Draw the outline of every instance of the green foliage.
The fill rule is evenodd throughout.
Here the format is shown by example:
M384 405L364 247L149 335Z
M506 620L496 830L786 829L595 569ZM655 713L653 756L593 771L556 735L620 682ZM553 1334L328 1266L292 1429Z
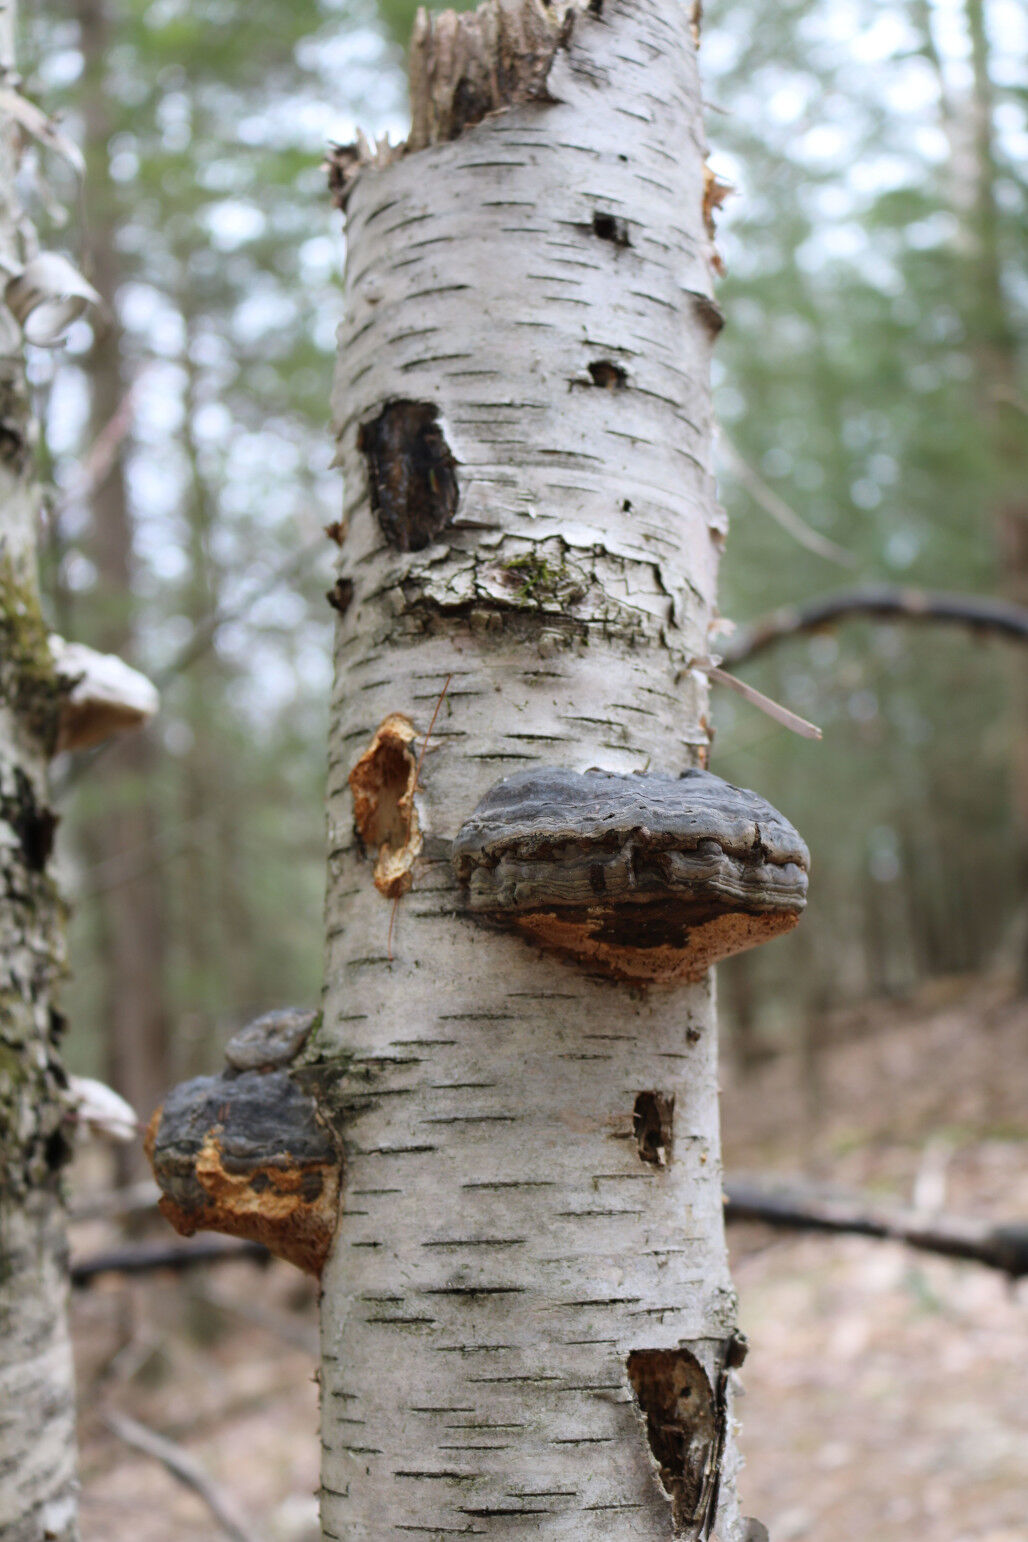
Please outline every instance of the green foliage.
M330 544L317 534L339 511L327 423L343 241L318 166L326 139L351 139L354 124L402 133L402 60L417 7L401 0L362 10L355 0L127 0L112 10L110 44L81 71L74 24L33 15L34 94L78 126L98 79L109 122L90 147L89 222L115 232L126 382L143 373L126 457L134 528L139 662L159 675L214 610L233 616L166 686L154 780L143 789L122 780L119 797L148 799L159 835L141 859L161 873L169 946L166 1004L181 1029L183 1071L212 1063L216 1041L250 1011L316 999L321 973L322 795L330 648ZM729 321L716 355L717 415L739 456L810 525L854 555L845 569L794 544L725 465L721 492L734 524L723 569L723 611L746 621L771 607L869 578L992 592L1003 583L995 537L997 503L1014 478L994 424L988 360L1023 327L1025 191L1021 145L1028 99L1022 61L998 57L999 0L991 0L995 218L986 232L966 153L974 105L959 11L942 18L931 0L884 8L867 0L722 0L706 9L702 60L715 165L736 187L720 238L729 270L719 296ZM746 671L748 679L826 728L821 746L796 740L723 692L715 697L714 769L774 800L808 837L815 857L810 913L795 937L726 967L728 1001L760 1000L765 1034L789 1033L807 1005L911 985L927 973L980 966L992 957L1017 903L1010 772L1013 731L1006 655L960 636L864 625L786 645ZM74 635L95 635L120 597L97 591L90 511L72 485L88 440L71 387L55 392L48 433L64 498L52 553L52 598ZM119 870L84 871L74 939L78 1059L100 1041L106 947L96 902ZM560 599L566 575L546 557L513 564L520 600ZM95 772L82 782L67 823L84 831L116 795ZM995 251L1003 282L988 290L981 252ZM86 343L74 341L62 378L72 381ZM1024 402L1022 358L1004 388Z

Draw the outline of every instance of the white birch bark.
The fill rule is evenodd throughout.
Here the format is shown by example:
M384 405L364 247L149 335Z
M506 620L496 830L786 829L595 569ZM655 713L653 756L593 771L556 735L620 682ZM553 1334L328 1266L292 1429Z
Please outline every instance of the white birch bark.
M361 172L348 199L346 318L341 328L336 409L346 495L338 640L330 761L326 1006L310 1070L345 1146L345 1190L336 1241L323 1277L323 1526L326 1539L474 1536L647 1542L709 1533L680 1494L676 1516L627 1367L633 1351L668 1351L672 1380L691 1354L707 1374L711 1420L729 1425L724 1449L699 1452L708 1469L722 1465L717 1535L739 1537L727 1389L736 1315L723 1238L714 984L646 989L608 981L467 919L449 861L449 845L483 793L503 775L538 764L675 774L706 761L706 685L687 660L707 654L723 525L712 478L709 360L716 323L703 205L705 149L695 46L687 10L675 0L607 0L579 13L548 74L549 97L496 112L455 138ZM430 404L455 464L460 497L453 521L420 551L391 547L370 504L366 427L395 401ZM446 680L451 681L424 759L415 801L423 841L389 946L391 902L375 889L370 858L355 836L349 773L384 719L397 712L413 721L418 752ZM666 1165L642 1158L632 1121L638 1095L674 1097L673 1147Z
M72 1542L76 1535L73 1377L66 1313L65 1228L58 1176L65 1157L63 1078L55 1049L61 1021L52 1007L51 989L60 965L59 904L46 864L55 821L47 805L46 765L58 728L58 690L37 595L34 540L38 509L20 336L11 314L0 305L0 1539L4 1542ZM0 125L0 256L11 257L16 249L15 169L17 136L10 121ZM0 6L0 64L13 67L13 4Z

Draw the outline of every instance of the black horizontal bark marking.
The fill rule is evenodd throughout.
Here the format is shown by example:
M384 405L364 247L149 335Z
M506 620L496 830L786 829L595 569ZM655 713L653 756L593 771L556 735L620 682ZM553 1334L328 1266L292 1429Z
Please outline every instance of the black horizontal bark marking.
M463 1474L456 1470L449 1469L439 1470L420 1470L400 1469L394 1471L393 1476L397 1478L454 1480L468 1481L469 1475Z
M369 1316L364 1319L365 1323L370 1325L430 1326L435 1324L436 1319L426 1316L397 1317L379 1316Z
M643 1299L636 1297L616 1297L612 1298L587 1298L554 1304L557 1309L576 1309L586 1307L618 1307L635 1303Z
M460 1344L449 1346L434 1346L434 1352L467 1354L477 1353L506 1352L516 1350L519 1346L512 1344Z
M552 1438L552 1444L557 1445L572 1445L605 1444L613 1443L613 1437L609 1436L585 1437L578 1437Z
M555 1512L547 1508L505 1507L487 1507L479 1508L461 1507L461 1512L470 1516L485 1518L496 1517L525 1516L551 1514Z
M362 1156L396 1156L412 1154L427 1154L439 1150L435 1145L414 1145L409 1147L389 1148L366 1148L362 1150L358 1150L355 1154Z
M514 1123L519 1122L519 1117L514 1115L498 1115L437 1116L424 1119L418 1122L441 1126L503 1123Z
M419 1244L425 1248L432 1248L445 1249L463 1247L507 1247L522 1246L526 1244L527 1239L522 1237L509 1238L497 1237L458 1239L443 1239L426 1241Z
M461 1188L465 1190L495 1190L556 1187L557 1183L553 1180L529 1180L507 1180L477 1181L462 1183Z
M519 1286L480 1285L478 1286L443 1287L426 1287L419 1293L431 1296L451 1296L455 1297L512 1294L526 1294L526 1287Z

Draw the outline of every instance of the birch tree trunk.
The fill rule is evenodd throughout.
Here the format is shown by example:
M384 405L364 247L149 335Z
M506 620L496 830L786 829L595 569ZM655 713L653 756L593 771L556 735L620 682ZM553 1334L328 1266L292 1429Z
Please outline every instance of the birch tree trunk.
M66 1315L67 1284L60 1172L66 1158L64 1076L56 1051L62 1022L51 1001L61 959L58 901L48 863L56 819L48 805L46 766L56 738L58 691L37 593L34 538L40 498L34 476L30 414L21 356L21 338L10 311L0 305L0 823L0 1537L5 1542L72 1542L76 1536L73 1378ZM9 259L17 254L17 214L14 188L18 135L9 119L0 126L0 255ZM13 5L0 6L0 64L13 69Z
M713 978L677 988L620 983L470 919L450 862L451 843L483 794L508 773L544 766L675 775L705 764L709 740L705 681L688 661L707 654L724 525L711 474L710 350L721 319L713 300L695 21L677 0L599 0L562 18L527 0L505 0L468 17L420 19L412 59L414 127L405 153L337 151L337 186L347 209L346 319L341 327L336 409L346 493L330 759L327 983L323 1019L305 1070L344 1145L344 1194L336 1241L323 1275L323 1526L326 1539L524 1535L647 1542L681 1536L739 1538L729 1371L741 1358L722 1222Z

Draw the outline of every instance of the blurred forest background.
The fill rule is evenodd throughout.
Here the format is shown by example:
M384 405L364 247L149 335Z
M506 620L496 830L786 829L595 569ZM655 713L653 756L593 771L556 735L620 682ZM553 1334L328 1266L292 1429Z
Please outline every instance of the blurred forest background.
M56 770L71 921L70 1066L111 1080L146 1116L172 1081L217 1066L225 1037L248 1017L278 1004L316 1002L321 982L325 738L330 669L331 544L322 531L341 508L327 419L344 242L319 164L327 141L405 129L403 50L415 7L401 0L53 0L23 16L26 88L87 150L84 187L44 152L27 179L45 246L65 248L110 304L105 324L78 324L63 356L32 358L50 489L44 547L45 587L55 629L127 658L161 684L164 708L147 733ZM1028 301L1028 15L1014 0L715 0L705 11L702 56L713 166L733 190L720 217L725 328L715 362L722 494L732 525L723 572L722 611L742 624L779 605L874 580L1028 598L1028 398L1019 348ZM826 730L820 746L795 738L725 691L715 692L714 770L764 793L801 827L815 858L810 910L799 932L720 971L730 1050L744 1067L803 1039L824 1009L911 991L940 974L1015 972L1023 943L1028 704L1023 652L955 629L862 623L786 643L740 672Z

